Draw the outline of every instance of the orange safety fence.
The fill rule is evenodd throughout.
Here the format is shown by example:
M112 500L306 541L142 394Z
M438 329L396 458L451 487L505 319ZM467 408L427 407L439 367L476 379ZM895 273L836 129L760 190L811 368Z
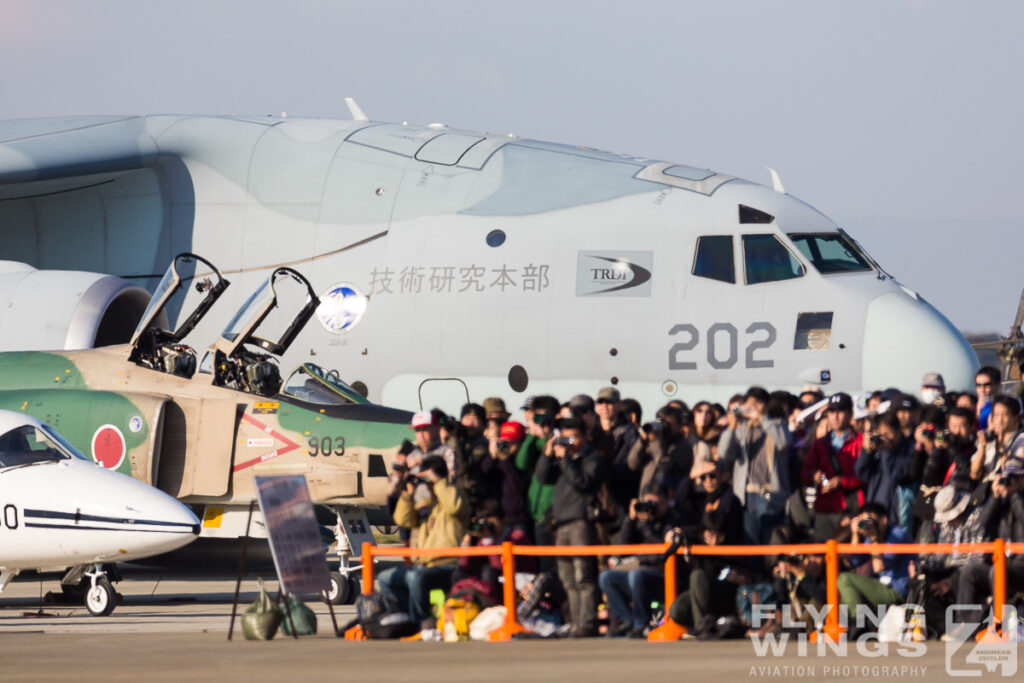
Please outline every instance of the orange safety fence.
M661 555L671 546L651 544L586 546L546 546L516 545L506 542L499 546L432 548L379 547L365 542L362 548L363 594L372 593L374 584L374 557L421 558L487 556L502 555L506 623L491 635L492 641L506 641L525 630L517 622L515 609L514 556L559 557L630 555ZM826 543L775 545L715 546L698 545L679 548L676 554L668 557L665 563L665 610L676 598L676 563L678 554L721 556L824 555L826 564L826 594L828 609L823 630L825 637L838 642L843 630L839 623L838 594L839 556L868 554L870 546L830 541ZM878 544L873 547L884 554L991 554L993 561L993 606L999 612L998 606L1006 606L1006 558L1008 554L1024 553L1024 544L1007 543L1001 539L988 543L942 544ZM666 616L665 623L650 633L649 639L659 641L678 640L687 630ZM1002 623L1004 614L997 613L993 629ZM994 631L990 637L999 638L1001 634Z

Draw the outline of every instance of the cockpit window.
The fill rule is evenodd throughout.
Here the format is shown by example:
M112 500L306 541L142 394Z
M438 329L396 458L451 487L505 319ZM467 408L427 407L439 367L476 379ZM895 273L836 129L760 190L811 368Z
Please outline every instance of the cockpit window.
M358 403L368 403L366 398L335 375L312 363L305 363L293 372L286 381L281 393L306 402L322 405L342 405Z
M773 234L742 235L744 254L745 280L748 285L769 282L780 281L804 276L804 267L788 249Z
M867 259L851 241L840 232L834 233L809 233L789 234L790 238L798 248L822 274L869 271L873 269Z
M64 460L74 457L86 459L53 432L30 425L25 425L6 432L0 438L0 468Z
M698 238L694 265L692 271L693 275L735 284L735 269L733 253L733 240L731 236L702 236Z

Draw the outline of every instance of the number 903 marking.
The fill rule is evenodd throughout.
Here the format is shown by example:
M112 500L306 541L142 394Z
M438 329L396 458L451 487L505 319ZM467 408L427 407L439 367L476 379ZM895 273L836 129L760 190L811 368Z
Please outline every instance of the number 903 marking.
M311 457L315 457L319 455L325 456L343 456L345 453L345 438L341 436L332 437L330 436L314 436L307 438L307 449L308 453Z

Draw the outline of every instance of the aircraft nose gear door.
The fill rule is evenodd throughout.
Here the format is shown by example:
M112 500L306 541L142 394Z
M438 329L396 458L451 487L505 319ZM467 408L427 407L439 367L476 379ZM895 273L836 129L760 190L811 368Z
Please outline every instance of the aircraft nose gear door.
M362 589L359 574L362 568L361 557L353 557L353 554L361 554L363 543L375 543L371 529L365 513L362 508L355 506L333 506L338 520L334 530L337 538L336 553L339 559L338 571L331 572L331 587L327 598L334 604L352 604Z

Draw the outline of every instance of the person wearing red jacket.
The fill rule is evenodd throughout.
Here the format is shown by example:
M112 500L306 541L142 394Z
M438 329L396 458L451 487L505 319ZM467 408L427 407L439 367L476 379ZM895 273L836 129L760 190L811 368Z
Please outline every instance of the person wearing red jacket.
M853 403L851 397L844 393L838 393L830 397L825 413L829 428L828 433L813 442L801 470L801 479L804 486L815 488L814 515L815 534L820 542L831 538L837 527L842 512L855 513L863 502L863 482L855 475L855 463L860 454L863 443L862 436L852 428Z

